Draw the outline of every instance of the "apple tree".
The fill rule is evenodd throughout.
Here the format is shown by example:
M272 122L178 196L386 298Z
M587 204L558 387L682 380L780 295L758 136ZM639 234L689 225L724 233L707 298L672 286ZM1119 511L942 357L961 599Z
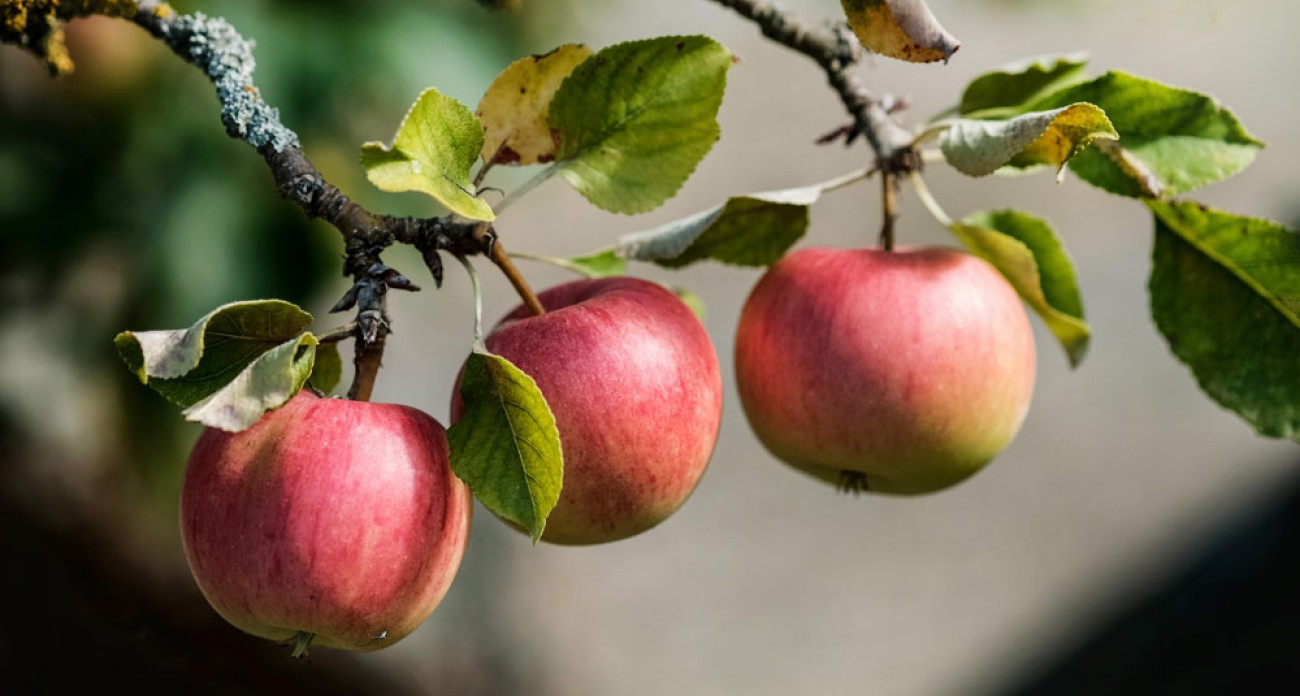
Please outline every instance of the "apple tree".
M34 54L56 77L74 69L64 45L64 24L95 14L132 22L213 83L226 133L252 147L297 215L324 220L342 236L349 287L325 323L284 299L253 299L220 305L182 328L121 331L114 346L131 374L207 429L192 453L181 504L186 551L197 583L222 616L249 633L292 642L372 651L403 637L432 611L456 573L469 527L466 488L491 511L538 542L601 544L648 531L681 507L704 473L720 428L722 371L735 369L743 408L757 437L774 456L816 479L858 493L919 494L948 488L981 470L1015 436L1029 407L1037 358L1025 308L1046 326L1071 366L1084 369L1091 333L1071 257L1049 221L1024 209L992 209L952 218L926 184L927 169L946 166L965 175L1069 175L1149 211L1155 239L1149 289L1152 320L1207 395L1269 438L1299 438L1300 257L1296 231L1276 222L1208 207L1187 196L1249 167L1262 145L1225 105L1195 90L1116 70L1092 71L1084 55L1054 55L990 69L971 81L943 114L915 117L903 100L868 87L858 68L866 55L919 63L918 70L942 70L962 45L921 0L842 0L831 25L814 24L758 0L716 0L773 42L816 63L847 122L821 139L860 147L862 166L833 179L775 191L731 192L696 214L620 236L582 255L517 254L499 214L548 179L559 178L600 210L631 216L653 211L677 194L721 135L717 119L730 72L746 69L723 44L703 35L656 36L602 46L564 44L545 54L520 57L484 87L477 105L462 104L435 85L418 94L404 117L357 153L366 178L381 191L424 193L442 213L423 217L369 210L325 178L301 138L259 91L252 43L229 21L150 0L0 0L0 39ZM413 292L463 269L474 281L477 302L466 310L463 353L436 357L461 367L448 429L412 408L369 403L393 329L414 318L389 314L389 291ZM700 297L634 277L639 267L681 268L699 262L768 269L738 316L736 359L721 361L695 313ZM794 250L808 231L811 206L842 188L880 196L875 248ZM899 231L900 196L911 192L962 249L912 249ZM479 268L496 268L520 296L521 306L485 330L477 274ZM537 293L514 262L523 259L560 265L581 278ZM425 269L394 268L384 255L395 245L416 249ZM410 576L375 578L372 566L412 561ZM504 191L493 175L524 166L534 174ZM261 563L241 566L243 541L258 538ZM351 343L352 379L345 380L342 343ZM366 519L375 508L393 511L381 520ZM300 523L328 510L329 522ZM329 562L303 565L302 554Z

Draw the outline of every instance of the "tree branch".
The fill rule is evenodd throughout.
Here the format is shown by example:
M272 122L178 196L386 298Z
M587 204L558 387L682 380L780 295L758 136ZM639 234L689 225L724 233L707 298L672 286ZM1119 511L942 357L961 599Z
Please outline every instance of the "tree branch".
M817 30L802 23L790 13L761 0L712 0L735 11L758 25L765 36L814 60L826 72L827 79L853 120L852 128L838 132L850 143L859 135L863 136L874 152L883 187L884 218L880 235L881 245L888 250L893 247L894 225L898 215L895 191L899 178L921 169L922 160L912 145L913 135L894 120L890 114L900 105L891 98L881 98L872 93L851 70L866 51L846 25L841 24L830 30Z
M45 62L51 74L60 75L71 73L74 67L66 48L62 26L66 20L94 14L117 17L131 17L137 9L135 0L0 0L0 42L16 44L30 51Z
M465 255L483 251L474 238L474 223L447 218L401 218L375 214L356 203L328 181L302 152L297 134L280 121L278 110L265 102L253 81L254 68L253 43L240 35L226 20L201 14L177 15L167 4L153 0L140 0L133 21L166 44L177 56L201 69L214 85L221 108L221 120L228 134L253 146L266 162L282 197L297 204L310 217L324 219L341 232L347 252L344 272L355 280L353 286L332 311L343 311L357 306L355 374L349 398L369 400L389 329L385 298L388 289L419 290L406 277L383 264L379 255L395 241L419 247L438 286L443 276L438 250L449 249Z
M717 3L730 8L758 25L765 36L814 60L825 72L828 80L855 123L848 137L849 141L861 134L872 148L883 171L889 171L888 163L895 159L898 151L906 149L913 137L890 117L893 99L877 98L851 70L865 51L846 26L841 25L832 30L820 30L809 27L788 12L762 0L712 0Z

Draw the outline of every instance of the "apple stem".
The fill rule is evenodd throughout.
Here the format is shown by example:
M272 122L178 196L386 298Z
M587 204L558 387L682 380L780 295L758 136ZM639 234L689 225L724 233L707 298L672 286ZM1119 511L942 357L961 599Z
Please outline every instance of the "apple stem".
M894 243L894 229L898 214L897 210L898 204L897 198L898 184L895 173L887 167L881 170L882 193L883 223L879 238L880 247L885 251L893 251Z
M354 376L347 398L358 401L370 401L378 372L381 366L386 340L390 330L386 309L387 286L382 275L378 277L372 276L372 269L384 267L376 262L363 271L354 270L357 311L354 327ZM365 255L357 255L355 259L350 257L348 263L350 268L356 269L366 265Z
M545 314L546 310L510 258L504 247L492 232L488 223L484 222L480 225L475 234L483 242L488 256L495 265L502 271L524 303L534 315L539 316Z
M354 370L355 375L347 396L350 400L367 401L371 399L377 375L381 365L388 332L388 324L381 312L376 311L372 314L363 311L358 317L358 339L355 344Z
M298 631L293 638L293 646L291 656L294 658L300 658L306 655L309 647L316 634L304 631Z

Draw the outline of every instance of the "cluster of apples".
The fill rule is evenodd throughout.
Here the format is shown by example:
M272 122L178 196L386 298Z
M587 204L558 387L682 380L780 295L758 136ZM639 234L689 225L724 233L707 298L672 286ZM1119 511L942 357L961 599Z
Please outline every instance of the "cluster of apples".
M735 351L737 384L746 414L761 441L774 455L805 472L838 483L848 475L869 491L910 494L940 490L976 472L1012 439L1026 412L1034 383L1034 346L1025 311L1012 288L983 260L939 248L891 252L815 248L793 253L769 269L753 291L741 313ZM468 540L473 498L450 469L446 431L433 417L410 407L318 398L306 391L244 432L204 431L191 454L183 486L181 520L185 553L201 590L217 612L237 628L273 640L360 650L380 649L406 636L434 610L454 578ZM542 539L562 544L591 544L623 539L653 527L676 511L695 488L714 450L721 417L722 385L717 355L701 322L677 296L652 282L626 277L568 282L538 296L548 313L534 317L522 306L504 319L487 339L487 347L532 376L553 410L565 457L564 485ZM452 419L460 414L459 399L453 396Z

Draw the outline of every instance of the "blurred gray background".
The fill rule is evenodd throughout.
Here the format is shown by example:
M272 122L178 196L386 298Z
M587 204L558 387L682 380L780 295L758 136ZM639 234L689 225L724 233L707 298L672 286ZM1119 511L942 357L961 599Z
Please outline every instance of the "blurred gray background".
M338 673L393 693L702 694L869 693L891 695L995 694L1046 665L1110 615L1161 584L1227 522L1267 503L1297 482L1295 443L1266 440L1204 396L1155 331L1145 303L1152 225L1142 206L1091 188L1071 176L968 179L936 164L926 178L950 215L1012 205L1051 219L1074 258L1095 337L1087 361L1076 371L1040 324L1036 398L1019 438L987 470L952 490L916 499L844 496L777 463L752 437L736 400L729 359L738 310L759 272L707 264L676 272L638 265L631 272L698 292L708 304L707 325L725 366L725 420L711 467L686 507L658 528L623 543L585 548L534 546L480 509L460 577L426 626L392 649L361 657L320 650L290 670L301 685ZM187 655L248 650L269 671L240 677L249 691L266 686L286 654L216 623L190 584L175 529L175 491L186 451L198 431L117 365L110 338L117 330L184 326L220 302L277 294L305 304L326 328L343 320L324 313L343 291L337 234L276 199L263 165L248 147L223 136L209 85L133 26L94 20L74 25L75 77L54 83L26 53L0 46L0 316L0 439L5 500L54 538L91 540L43 549L53 573L87 574L111 565L124 594L148 589L150 611L121 609L100 625L146 626L133 634L144 664L156 665L178 647L153 635L209 636L216 645ZM528 0L515 15L491 14L468 0L312 3L211 1L175 4L227 16L258 43L258 83L327 177L374 209L405 214L436 214L422 199L374 192L356 164L360 141L387 140L419 89L432 84L473 106L493 76L514 58L575 41L597 46L658 34L709 33L738 54L721 112L722 138L676 198L652 214L630 218L602 213L554 179L501 215L497 228L511 250L570 256L715 204L730 195L813 183L870 163L867 148L812 145L847 119L814 63L771 43L731 11L701 0L649 3ZM1231 211L1289 221L1300 216L1293 123L1300 97L1283 76L1300 58L1292 33L1300 8L1280 0L1097 2L929 0L934 11L964 45L946 68L868 58L862 72L871 87L909 98L912 123L949 107L967 81L992 67L1031 55L1087 50L1095 72L1114 68L1214 94L1269 146L1243 175L1193 196ZM428 290L391 296L395 329L375 399L417 405L445 422L453 380L472 339L472 296L465 275L451 265L443 290L434 292L416 254L395 248L385 258ZM806 244L849 246L873 244L879 224L878 187L872 182L829 195L816 206ZM899 234L904 244L952 243L908 193ZM0 666L16 675L38 621L8 613ZM517 302L505 281L483 264L487 318L500 316ZM783 5L811 21L838 15L832 0L787 0ZM529 263L523 269L536 287L570 279L565 271ZM213 674L242 674L248 664L230 656ZM10 564L6 583L36 572L30 564ZM526 171L488 179L508 190ZM92 636L68 650L99 651Z

